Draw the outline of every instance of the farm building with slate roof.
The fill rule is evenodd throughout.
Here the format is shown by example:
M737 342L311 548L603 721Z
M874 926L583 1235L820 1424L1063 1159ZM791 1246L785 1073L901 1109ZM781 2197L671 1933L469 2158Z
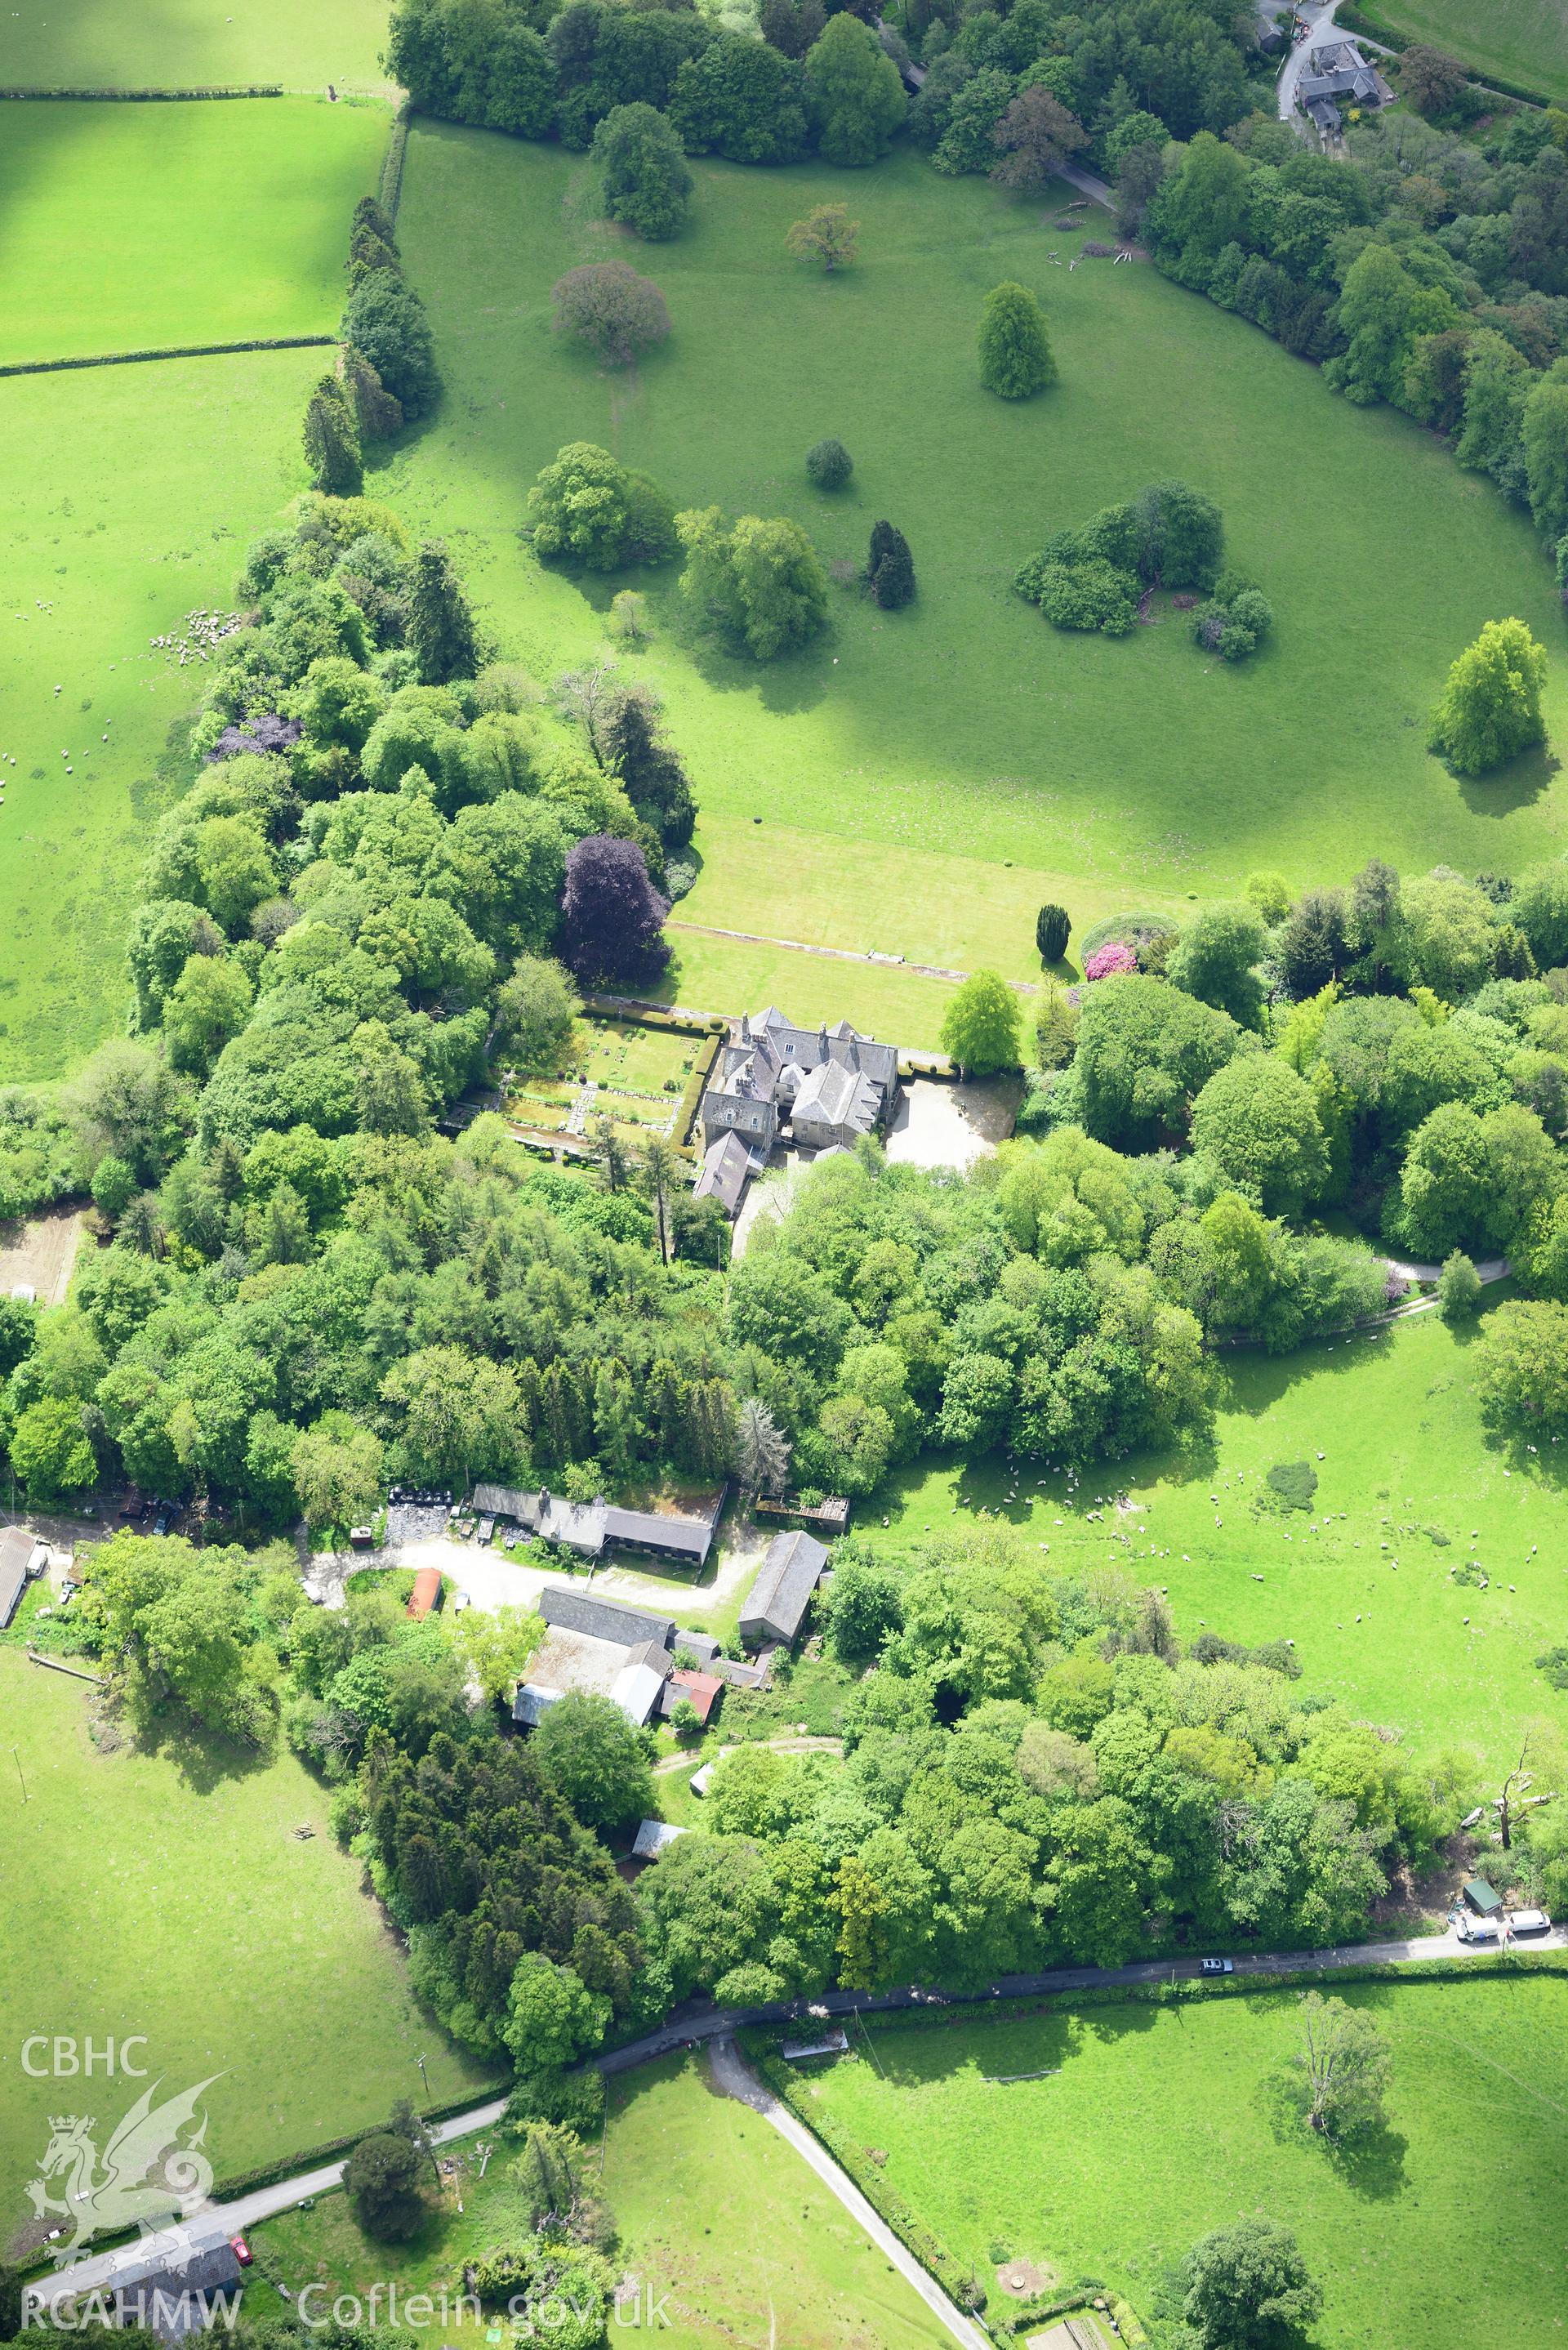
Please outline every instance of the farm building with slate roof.
M800 1632L813 1595L828 1563L828 1551L815 1537L797 1530L776 1536L770 1544L742 1612L739 1627L742 1641L753 1648L770 1641L792 1644Z

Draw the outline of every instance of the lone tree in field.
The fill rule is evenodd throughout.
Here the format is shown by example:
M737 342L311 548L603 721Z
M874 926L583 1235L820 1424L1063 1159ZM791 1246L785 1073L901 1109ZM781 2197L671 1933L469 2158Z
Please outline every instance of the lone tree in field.
M658 286L622 261L580 265L563 276L552 288L554 332L571 335L587 345L606 365L625 366L668 338L670 324L664 299Z
M324 374L311 394L304 415L303 442L315 488L332 496L358 495L364 486L359 428L348 392L334 374Z
M1015 993L997 972L983 970L971 974L959 988L943 1020L940 1039L942 1049L965 1075L987 1075L1019 1066L1019 1011Z
M753 658L765 660L805 644L825 628L828 610L827 577L816 551L804 531L790 518L743 515L729 527L717 505L678 515L675 525L687 558L680 586L695 608L735 633Z
M1036 947L1044 964L1060 961L1065 952L1071 931L1071 918L1066 909L1056 903L1046 903L1040 908L1036 919Z
M585 983L651 980L664 969L671 952L661 935L670 903L651 886L643 850L634 843L596 834L576 843L567 858L563 904L564 924L563 961Z
M794 224L786 233L785 246L793 256L819 261L827 275L852 264L856 257L860 223L850 219L846 206L836 203L815 206L808 215Z
M1309 2126L1330 2138L1342 2140L1368 2133L1383 2122L1383 2098L1392 2062L1388 2043L1371 2014L1341 2000L1309 1991L1302 2001L1303 2039L1293 2061L1303 2075L1308 2095L1306 2115Z
M649 241L660 241L675 235L687 221L693 182L680 140L667 117L651 105L640 102L615 107L599 123L593 138L592 157L601 172L605 213L608 218L625 224Z
M467 596L442 540L425 541L415 556L408 634L419 664L421 682L439 686L473 676L482 664L477 634Z
M1429 746L1446 754L1458 773L1469 775L1484 773L1546 738L1541 702L1546 671L1546 654L1523 621L1513 618L1485 624L1478 639L1453 663L1434 717Z
M1088 135L1075 117L1047 88L1036 84L1019 92L996 124L992 136L1002 158L990 174L994 182L1022 193L1037 192L1056 177L1071 156L1088 145Z
M883 609L900 609L912 601L917 588L911 553L903 533L883 519L874 525L871 535L866 577L874 599Z
M833 492L846 485L853 473L853 461L843 442L836 437L827 436L814 443L807 452L805 462L807 473L814 485L825 491Z
M1290 2350L1301 2328L1313 2323L1322 2310L1323 2291L1306 2270L1292 2230L1257 2213L1208 2236L1193 2248L1181 2268L1182 2315L1204 2350Z
M1055 381L1058 372L1049 341L1044 314L1033 292L1015 281L1003 281L987 295L979 337L981 381L1000 397L1014 400L1029 397Z

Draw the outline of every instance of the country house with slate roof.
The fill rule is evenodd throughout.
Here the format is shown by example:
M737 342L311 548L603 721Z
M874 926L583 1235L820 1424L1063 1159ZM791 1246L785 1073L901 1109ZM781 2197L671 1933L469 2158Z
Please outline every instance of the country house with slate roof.
M701 1102L702 1139L717 1167L722 1161L714 1148L731 1135L738 1137L759 1167L781 1138L815 1151L850 1147L860 1135L873 1133L889 1118L898 1094L898 1049L862 1035L846 1021L814 1030L797 1027L774 1005L753 1016L742 1015L718 1055Z

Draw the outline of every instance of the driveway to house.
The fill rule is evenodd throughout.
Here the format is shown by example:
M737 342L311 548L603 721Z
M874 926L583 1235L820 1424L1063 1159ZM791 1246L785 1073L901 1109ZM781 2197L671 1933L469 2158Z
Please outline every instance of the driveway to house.
M732 2037L717 2037L709 2047L710 2068L715 2084L727 2095L747 2105L779 2133L820 2178L885 2257L902 2275L964 2350L992 2350L988 2338L958 2307L881 2218L815 2137L771 2095L743 2062Z
M888 1162L902 1161L927 1168L947 1166L966 1170L981 1158L994 1154L997 1145L1012 1134L1020 1092L1016 1080L993 1079L943 1082L916 1077L905 1087L885 1140Z
M535 1610L545 1586L586 1592L677 1617L705 1614L723 1606L754 1575L770 1535L749 1526L728 1540L711 1581L653 1577L618 1566L597 1568L589 1575L520 1565L514 1556L439 1534L391 1544L382 1549L313 1555L302 1572L307 1596L329 1608L343 1607L348 1576L363 1569L435 1567L466 1596L472 1606L492 1611L512 1606Z
M982 1992L958 1997L917 1986L879 1994L835 1991L812 2003L804 2000L744 2010L717 2010L693 2003L675 2012L661 2029L595 2060L606 2074L627 2071L657 2057L702 2043L730 2040L745 2024L772 2025L814 2018L897 2012L939 2005L981 2006L987 2000L1040 1997L1056 1992L1196 1979L1202 1970L1199 1957L1147 1961L1116 1968L1064 1968L999 1979ZM1459 1941L1450 1930L1443 1935L1282 1953L1239 1953L1232 1961L1236 1978L1417 1962L1436 1958L1460 1960L1490 1950ZM209 2204L163 2238L173 2248L211 2242L219 2230L231 2236L341 2184L344 2162L295 2175L224 2204ZM125 2247L78 2262L58 2278L37 2281L27 2288L29 2297L68 2288L72 2293L88 2293L109 2284ZM499 2123L506 2100L493 2099L431 2126L432 2139L442 2146ZM1559 1926L1523 1945L1524 1951L1568 1950L1568 1931Z

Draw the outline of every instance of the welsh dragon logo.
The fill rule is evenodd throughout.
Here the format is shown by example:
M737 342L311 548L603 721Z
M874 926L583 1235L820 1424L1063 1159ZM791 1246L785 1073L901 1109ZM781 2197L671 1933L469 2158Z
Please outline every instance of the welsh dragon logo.
M68 2115L51 2117L51 2136L36 2176L26 2190L37 2217L69 2223L48 2248L57 2267L78 2259L93 2235L138 2224L145 2231L192 2214L211 2193L214 2169L205 2152L206 2116L196 2111L204 2092L221 2074L154 2106L161 2082L153 2082L118 2125L100 2156L93 2136L95 2116ZM51 2183L62 2184L63 2193L50 2193Z

